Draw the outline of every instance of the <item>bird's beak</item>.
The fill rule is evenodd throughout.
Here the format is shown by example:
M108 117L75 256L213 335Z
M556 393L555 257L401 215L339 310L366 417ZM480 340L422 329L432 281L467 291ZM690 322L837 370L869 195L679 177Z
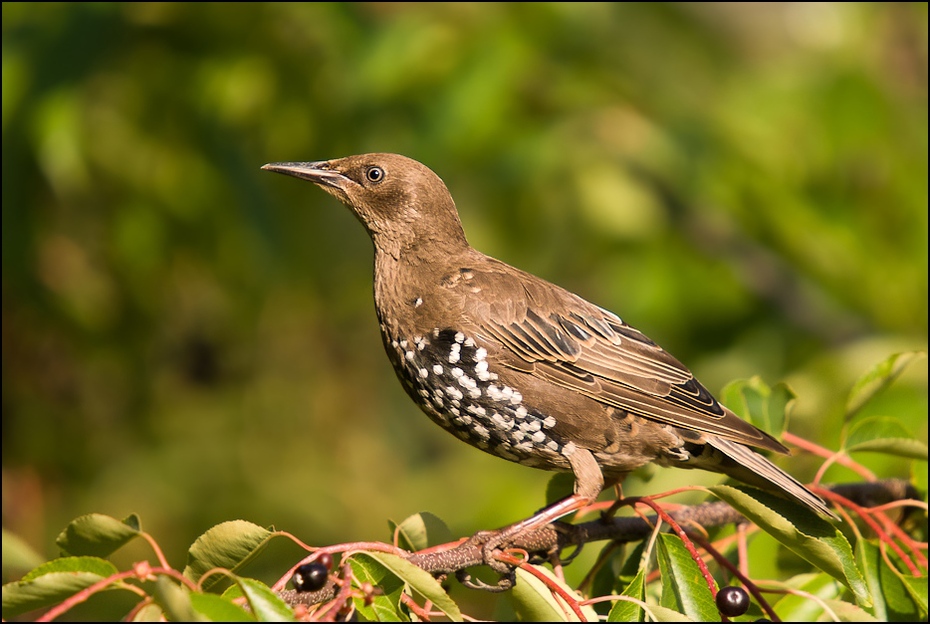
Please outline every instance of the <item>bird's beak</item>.
M292 176L324 186L341 189L347 178L341 172L331 169L331 161L319 161L315 162L285 162L264 164L261 169L275 172Z

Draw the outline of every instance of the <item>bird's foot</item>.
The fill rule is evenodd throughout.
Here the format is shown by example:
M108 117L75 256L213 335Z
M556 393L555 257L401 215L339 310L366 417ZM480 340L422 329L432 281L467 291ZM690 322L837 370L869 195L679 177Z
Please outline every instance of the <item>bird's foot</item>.
M480 531L476 533L467 541L466 545L481 547L483 563L500 574L502 579L513 575L514 566L501 561L497 556L519 532L514 530L514 525L500 529Z
M496 593L507 591L513 587L515 583L515 568L508 567L506 573L502 573L497 584L489 584L479 579L474 578L464 569L456 570L456 579L464 586L468 588Z
M560 545L558 546L549 553L549 561L558 561L562 566L567 565L573 561L581 552L585 542L578 542L575 546L574 550L566 557L562 558ZM557 533L570 536L570 532L575 526L561 521L556 521L551 524L552 527ZM563 543L560 537L559 544Z
M519 542L519 547L529 558L530 563L549 561L558 556L558 546L553 546L552 537L533 534L546 526L527 525L524 521L496 530L481 531L473 535L465 544L481 548L483 563L504 577L513 571L514 564L503 562L499 556L501 552L512 546L515 541ZM558 533L566 532L571 525L559 522L552 522L547 525ZM566 561L572 560L580 549L579 547Z

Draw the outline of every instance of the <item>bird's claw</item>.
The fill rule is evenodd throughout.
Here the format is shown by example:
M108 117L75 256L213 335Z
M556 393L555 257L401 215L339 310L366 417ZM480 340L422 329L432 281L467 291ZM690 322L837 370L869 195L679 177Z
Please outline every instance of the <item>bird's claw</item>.
M501 530L490 530L480 531L474 534L469 540L467 544L473 546L480 546L481 550L483 563L502 576L502 579L513 575L513 566L505 563L499 560L496 555L503 550L503 548L512 536L506 529Z
M563 558L561 553L561 549L557 546L550 554L550 558L557 556L562 566L567 565L573 561L581 552L585 542L580 542L575 545L575 549L567 556ZM571 529L572 525L562 522L554 522L551 526L559 533L565 534Z
M515 568L508 566L506 572L502 573L496 584L489 584L479 579L474 578L464 569L456 570L456 579L464 586L471 589L480 590L495 593L507 591L515 585Z

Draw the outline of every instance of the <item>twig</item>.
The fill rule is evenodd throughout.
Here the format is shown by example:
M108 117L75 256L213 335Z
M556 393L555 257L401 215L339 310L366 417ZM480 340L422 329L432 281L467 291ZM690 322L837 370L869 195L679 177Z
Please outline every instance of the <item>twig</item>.
M617 517L607 521L600 519L574 525L561 523L546 526L535 531L515 536L509 546L532 553L549 552L592 542L610 540L618 543L637 542L647 537L653 530L655 516L644 518L635 517ZM450 574L459 570L484 564L484 555L481 546L465 542L455 547L441 550L435 548L407 555L406 560L434 575ZM884 480L873 482L836 485L826 488L861 507L872 507L898 500L917 497L917 493L906 480ZM696 524L706 528L742 522L746 519L738 512L724 502L712 502L679 509L668 514L681 525ZM335 587L330 585L317 592L298 593L292 590L280 592L281 598L290 604L314 604L332 599L335 594Z

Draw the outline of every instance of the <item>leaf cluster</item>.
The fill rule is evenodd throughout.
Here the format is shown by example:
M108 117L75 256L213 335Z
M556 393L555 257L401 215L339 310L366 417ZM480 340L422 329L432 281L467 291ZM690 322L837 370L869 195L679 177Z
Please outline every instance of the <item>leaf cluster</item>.
M614 537L602 550L583 581L574 587L565 580L562 563L553 550L542 559L525 550L509 549L497 553L498 560L513 566L515 583L498 615L532 621L595 621L601 614L609 621L711 621L723 619L714 598L723 585L742 585L754 598L746 614L732 618L739 622L765 617L775 620L914 621L928 617L925 501L860 503L834 489L818 488L841 512L845 522L836 527L806 509L750 487L721 485L710 488L711 493L739 512L747 521L723 526L678 522L682 516L659 505L652 497L638 501L655 509L647 539ZM63 556L36 567L22 578L3 587L3 619L38 613L43 621L57 618L88 599L98 599L97 616L108 612L98 604L113 605L128 597L130 606L120 617L132 620L152 619L218 621L334 620L395 621L464 620L465 612L451 591L447 572L431 573L422 562L462 547L440 518L423 512L391 526L392 543L354 543L311 548L289 533L267 529L242 520L225 522L208 530L191 545L183 572L173 569L135 514L121 520L96 513L72 521L56 539ZM855 418L861 409L923 353L902 353L886 359L861 378L848 397L848 428L841 451L828 453L827 460L853 462L855 453L878 452L926 463L927 448L904 434L891 418ZM725 395L749 418L777 429L786 424L793 393L785 386L769 387L757 379L730 385ZM242 574L243 569L263 553L273 538L287 537L310 552L271 585ZM781 579L755 578L747 547L756 538L772 538L780 545L761 552L792 552L795 571ZM324 560L330 571L325 587L311 593L285 589L297 566ZM142 561L120 571L108 557L137 538L149 542L157 562ZM454 570L461 581L466 569Z

